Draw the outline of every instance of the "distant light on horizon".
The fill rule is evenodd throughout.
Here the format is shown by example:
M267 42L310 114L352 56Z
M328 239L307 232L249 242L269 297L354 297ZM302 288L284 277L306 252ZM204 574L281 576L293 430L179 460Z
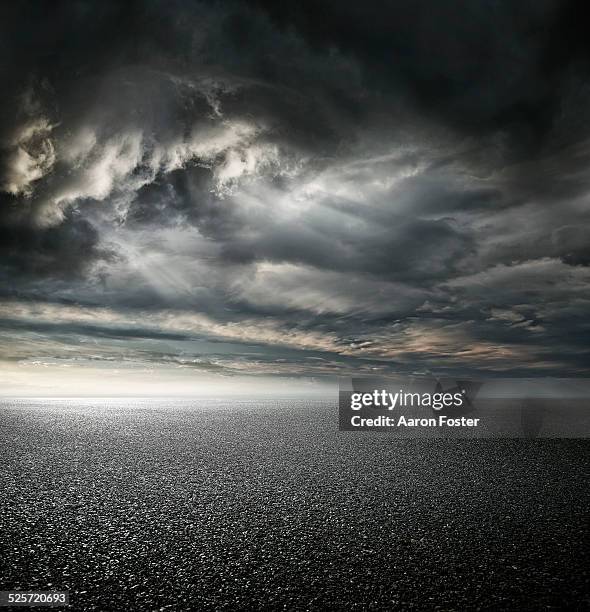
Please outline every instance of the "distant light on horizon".
M332 379L316 379L292 377L251 376L232 376L210 374L159 366L148 372L141 368L103 367L75 367L41 366L26 364L17 364L0 369L0 397L193 397L288 396L335 396L336 382Z

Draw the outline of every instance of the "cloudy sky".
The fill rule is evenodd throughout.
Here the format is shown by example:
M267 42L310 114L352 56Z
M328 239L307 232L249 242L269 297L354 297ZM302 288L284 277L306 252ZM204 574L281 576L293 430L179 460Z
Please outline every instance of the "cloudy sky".
M412 372L545 376L585 376L590 358L590 88L587 31L576 3L544 1L251 2L5 2L0 9L0 323L0 383L3 394L178 393L254 388L277 392L298 384L312 386L340 375Z

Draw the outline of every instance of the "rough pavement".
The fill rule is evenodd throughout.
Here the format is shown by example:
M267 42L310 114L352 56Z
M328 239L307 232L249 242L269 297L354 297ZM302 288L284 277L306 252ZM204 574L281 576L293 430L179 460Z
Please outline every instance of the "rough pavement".
M336 432L337 405L318 401L215 402L6 400L0 406L1 531L0 544L0 589L70 590L74 610L303 609L503 610L588 609L590 588L588 573L589 444L583 441L515 440L399 441L385 434Z

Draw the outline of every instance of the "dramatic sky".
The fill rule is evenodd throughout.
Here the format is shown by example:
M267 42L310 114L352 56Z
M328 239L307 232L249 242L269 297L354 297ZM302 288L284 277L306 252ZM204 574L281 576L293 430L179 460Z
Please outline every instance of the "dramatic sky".
M583 3L502 0L353 2L72 1L68 2L3 2L0 11L0 381L3 394L172 393L256 388L279 392L298 382L312 386L337 375L413 372L513 375L585 375L590 361L590 66Z

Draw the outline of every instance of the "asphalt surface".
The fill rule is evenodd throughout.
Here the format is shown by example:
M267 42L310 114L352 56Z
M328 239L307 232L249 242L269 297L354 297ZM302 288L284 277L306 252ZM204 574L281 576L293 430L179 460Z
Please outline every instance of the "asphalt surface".
M590 446L584 441L518 440L397 440L386 434L337 432L337 406L331 402L158 402L74 401L30 402L4 401L0 406L0 482L2 489L0 524L0 590L69 590L74 610L282 610L303 609L498 610L589 609L590 603L588 528Z

